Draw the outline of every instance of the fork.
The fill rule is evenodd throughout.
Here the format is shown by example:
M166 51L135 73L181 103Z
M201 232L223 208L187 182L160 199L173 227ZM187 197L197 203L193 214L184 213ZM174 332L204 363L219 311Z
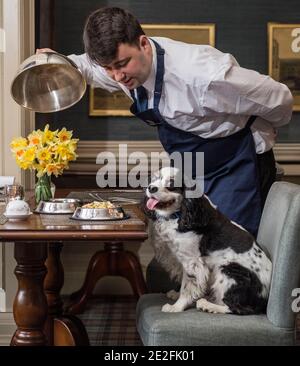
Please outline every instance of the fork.
M104 202L105 200L97 193L89 193L89 196L92 197L92 198L98 200L96 201L100 201Z
M115 197L109 197L108 199L113 202L115 201L118 202L130 203L135 204L140 202L136 199L131 198L119 197L113 196Z

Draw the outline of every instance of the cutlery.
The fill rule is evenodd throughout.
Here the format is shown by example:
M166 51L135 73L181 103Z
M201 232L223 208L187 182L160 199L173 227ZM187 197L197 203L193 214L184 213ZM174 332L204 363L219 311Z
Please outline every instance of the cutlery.
M97 193L89 193L89 196L92 197L92 198L98 200L96 201L100 201L104 202L105 200Z
M119 197L113 196L115 197L109 197L108 199L112 202L119 202L135 204L139 203L139 201L135 199L127 198L123 197Z
M141 189L115 189L114 192L127 193L140 193L144 191Z

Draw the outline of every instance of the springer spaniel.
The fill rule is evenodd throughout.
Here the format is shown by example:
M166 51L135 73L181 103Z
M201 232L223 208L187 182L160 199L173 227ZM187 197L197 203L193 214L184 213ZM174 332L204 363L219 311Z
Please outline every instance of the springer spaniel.
M198 198L185 198L185 186L175 187L174 182L179 170L175 168L164 168L155 174L147 188L143 208L147 216L152 219L153 231L153 242L156 258L172 279L177 280L181 285L179 296L174 304L165 304L161 310L165 312L181 312L195 303L199 310L214 313L253 314L265 312L268 297L271 278L272 266L271 262L250 233L237 224L231 221L220 212L216 208L204 194ZM169 297L174 297L173 291Z

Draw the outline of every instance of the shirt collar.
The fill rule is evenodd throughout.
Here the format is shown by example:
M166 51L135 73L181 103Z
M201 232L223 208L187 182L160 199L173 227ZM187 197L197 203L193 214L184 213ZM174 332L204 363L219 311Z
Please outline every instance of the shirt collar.
M156 71L157 67L157 57L156 48L152 40L148 38L150 42L150 44L152 48L152 65L150 74L148 78L144 83L143 85L149 93L150 92L154 92L155 88Z

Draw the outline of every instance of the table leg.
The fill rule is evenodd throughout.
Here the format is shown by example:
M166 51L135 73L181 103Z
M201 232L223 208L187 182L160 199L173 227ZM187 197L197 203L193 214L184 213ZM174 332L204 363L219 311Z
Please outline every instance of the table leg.
M62 243L49 243L48 248L48 256L46 262L48 272L44 282L44 289L46 294L48 305L48 317L45 330L49 340L49 345L60 346L84 346L89 345L88 335L80 319L70 315L63 315L63 302L60 295L60 292L63 286L64 280L64 271L60 256L63 245Z
M13 310L14 317L17 327L17 329L12 338L11 343L12 346L42 346L47 344L47 339L43 331L47 315L47 302L43 288L43 284L46 273L45 261L47 256L47 243L21 243L15 243L15 257L17 264L15 272L18 282L18 290L14 301Z
M115 275L125 277L131 284L134 294L138 297L145 293L146 293L146 287L140 263L137 257L132 252L126 251L125 252L123 243L119 242L107 242L105 245L104 250L96 252L90 260L83 285L79 290L71 295L71 300L72 302L67 309L68 313L73 314L82 313L90 296L91 296L95 286L99 279L107 275Z

